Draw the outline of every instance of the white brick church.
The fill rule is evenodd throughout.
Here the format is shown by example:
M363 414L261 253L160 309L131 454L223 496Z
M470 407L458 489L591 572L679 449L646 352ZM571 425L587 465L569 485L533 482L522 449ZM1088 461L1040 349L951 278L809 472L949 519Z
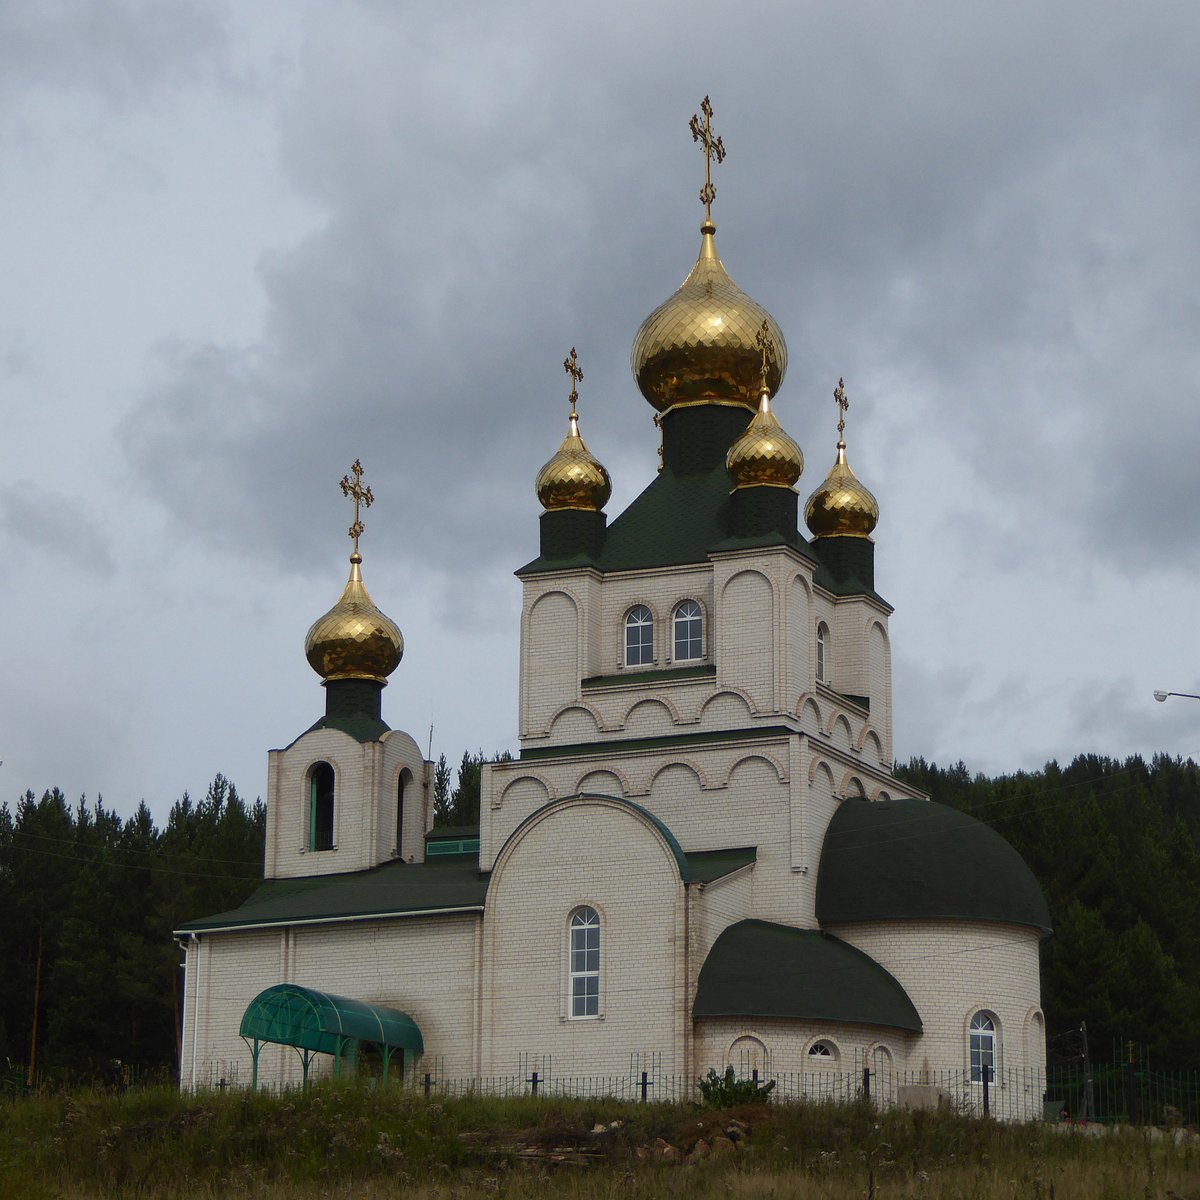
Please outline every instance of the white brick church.
M889 606L875 590L872 537L879 507L848 466L841 419L834 464L802 511L810 536L798 531L802 453L771 412L788 360L775 320L732 282L716 252L709 185L699 258L681 287L645 320L633 344L633 373L661 431L661 470L625 511L608 520L609 477L579 437L573 378L568 436L537 477L541 553L522 568L518 758L484 767L479 829L433 830L432 771L415 741L382 720L381 693L403 650L399 629L375 607L362 584L357 541L345 593L308 633L308 659L324 680L326 714L285 749L270 751L264 884L241 908L188 923L175 934L186 949L182 1087L207 1087L219 1077L281 1085L348 1070L464 1080L539 1070L552 1078L616 1077L645 1062L662 1076L695 1077L715 1066L818 1081L867 1066L883 1092L895 1078L980 1086L990 1063L996 1090L1025 1080L1018 1114L1039 1115L1045 1047L1038 946L1048 931L1048 911L1033 875L1005 841L975 820L916 795L894 777ZM364 499L358 475L343 486ZM707 118L696 136L712 145Z

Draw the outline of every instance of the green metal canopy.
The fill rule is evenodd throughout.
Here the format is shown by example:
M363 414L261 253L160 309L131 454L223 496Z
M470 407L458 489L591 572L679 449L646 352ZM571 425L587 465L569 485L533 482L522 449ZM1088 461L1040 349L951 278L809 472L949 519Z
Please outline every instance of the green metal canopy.
M383 1053L385 1072L393 1050L400 1049L423 1053L423 1038L415 1021L402 1011L293 984L281 984L265 989L250 1002L241 1021L239 1035L252 1046L255 1087L259 1052L262 1043L275 1043L294 1047L300 1052L306 1081L312 1053L325 1053L335 1056L335 1071L341 1059L359 1042L379 1044Z
M339 1054L348 1039L423 1052L423 1040L420 1030L411 1017L401 1011L292 984L280 984L266 989L252 1000L243 1016L239 1032L243 1038L294 1046L322 1053Z

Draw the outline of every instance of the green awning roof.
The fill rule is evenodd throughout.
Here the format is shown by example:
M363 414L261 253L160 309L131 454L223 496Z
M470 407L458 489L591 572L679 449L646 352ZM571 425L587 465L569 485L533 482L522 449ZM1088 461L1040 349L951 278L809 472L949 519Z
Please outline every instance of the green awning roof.
M336 1055L345 1053L346 1039L423 1052L423 1040L419 1028L410 1016L398 1010L291 984L281 984L265 989L251 1001L242 1019L239 1033L243 1038L298 1047L312 1051Z
M693 1017L776 1018L873 1025L920 1033L923 1023L905 990L889 972L862 951L826 934L759 920L743 920L721 932L700 971Z

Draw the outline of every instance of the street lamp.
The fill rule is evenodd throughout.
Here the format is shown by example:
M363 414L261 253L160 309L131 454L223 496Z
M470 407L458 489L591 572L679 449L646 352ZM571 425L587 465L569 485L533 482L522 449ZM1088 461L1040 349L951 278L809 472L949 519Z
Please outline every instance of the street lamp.
M1190 698L1200 700L1200 695L1189 693L1182 693L1171 691L1167 691L1155 690L1153 693L1154 699L1159 702L1165 702L1170 697L1175 697Z

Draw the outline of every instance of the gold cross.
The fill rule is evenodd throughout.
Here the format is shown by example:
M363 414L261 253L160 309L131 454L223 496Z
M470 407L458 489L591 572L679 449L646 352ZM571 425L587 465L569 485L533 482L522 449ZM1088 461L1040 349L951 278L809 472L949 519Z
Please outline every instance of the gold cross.
M718 164L723 162L726 153L721 137L713 138L711 126L713 110L707 94L700 105L704 120L702 125L697 114L693 114L690 123L690 127L694 141L703 143L706 157L706 177L705 184L699 194L701 202L706 206L706 219L711 220L711 206L716 194L711 178L711 168L714 157Z
M564 371L572 377L572 386L569 396L571 407L571 415L575 416L576 403L578 398L577 385L584 377L582 369L578 366L578 361L575 347L572 347L568 358L564 359Z
M834 392L835 401L839 409L839 419L838 424L839 442L844 441L845 413L849 406L849 402L844 391L844 380L841 377Z
M770 334L770 328L768 322L764 319L755 337L755 343L759 347L761 355L761 369L762 389L767 390L767 379L769 368L775 357L775 344Z
M370 487L363 488L361 484L363 470L360 460L356 459L349 474L343 477L339 484L345 496L352 497L354 502L354 523L349 527L348 534L354 541L354 553L357 554L359 549L359 539L365 528L360 518L360 506L367 509L374 503L374 497ZM350 479L353 474L353 483Z

